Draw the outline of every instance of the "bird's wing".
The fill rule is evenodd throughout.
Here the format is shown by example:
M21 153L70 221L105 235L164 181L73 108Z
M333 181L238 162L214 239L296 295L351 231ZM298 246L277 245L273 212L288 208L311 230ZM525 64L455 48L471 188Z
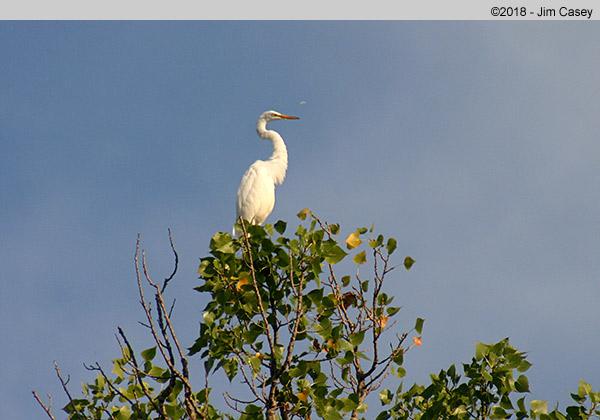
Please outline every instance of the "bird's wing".
M237 195L236 218L242 217L246 220L253 222L250 220L256 211L256 206L258 205L257 198L258 198L254 192L258 186L261 169L261 161L257 161L250 166L243 176L239 186Z

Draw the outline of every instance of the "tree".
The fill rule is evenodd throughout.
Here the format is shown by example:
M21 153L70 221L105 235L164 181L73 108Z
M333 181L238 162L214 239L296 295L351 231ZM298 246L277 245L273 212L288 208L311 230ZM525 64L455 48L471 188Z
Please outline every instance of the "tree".
M201 259L199 270L201 284L194 289L211 297L201 320L199 336L188 350L182 347L171 321L173 307L166 304L165 291L177 272L178 258L170 233L169 237L175 260L175 270L162 284L151 278L138 237L135 256L136 277L141 305L155 346L137 354L122 329L117 328L121 357L114 360L111 376L97 363L87 368L98 372L94 382L84 385L82 398L73 398L57 365L56 372L70 402L63 409L72 419L103 418L128 419L218 419L222 418L263 419L310 418L315 415L327 419L357 419L366 413L368 396L377 392L383 408L377 419L500 418L519 418L580 419L599 414L600 394L583 381L573 396L576 404L563 413L556 409L549 412L545 401L531 401L527 407L524 396L515 401L511 395L529 392L529 383L524 373L530 366L525 354L513 348L507 339L493 344L478 343L472 363L463 365L464 378L459 375L455 366L431 376L431 385L414 385L404 392L402 384L393 392L384 386L405 375L404 358L410 350L421 345L423 318L416 318L412 328L400 329L397 317L401 307L392 305L394 297L386 293L386 280L395 269L390 257L396 249L396 240L375 233L373 228L360 227L341 240L339 225L324 223L307 208L297 214L302 222L292 235L286 236L287 224L282 221L263 227L240 222L236 227L239 238L219 231L210 241L210 255ZM224 394L224 399L231 412L223 413L216 409L208 382L210 377L221 374L246 384L246 395ZM188 362L190 356L204 360L204 387L194 391ZM50 409L34 391L35 397L50 418L54 418ZM405 256L402 266L409 271L415 260ZM152 292L152 299L145 294L148 287ZM353 275L339 275L350 270Z

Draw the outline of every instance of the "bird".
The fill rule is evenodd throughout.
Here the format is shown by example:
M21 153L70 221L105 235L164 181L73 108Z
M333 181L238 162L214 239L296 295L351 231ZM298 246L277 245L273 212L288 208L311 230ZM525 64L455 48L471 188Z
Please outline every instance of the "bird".
M256 128L258 136L265 140L270 140L273 145L273 152L268 160L257 160L247 169L242 178L237 192L236 215L236 222L239 222L240 218L253 225L262 225L273 210L275 202L275 188L284 182L288 165L288 155L285 143L280 134L273 130L267 129L267 124L274 120L298 120L299 117L283 114L273 110L262 112L257 121ZM233 233L237 234L234 226Z

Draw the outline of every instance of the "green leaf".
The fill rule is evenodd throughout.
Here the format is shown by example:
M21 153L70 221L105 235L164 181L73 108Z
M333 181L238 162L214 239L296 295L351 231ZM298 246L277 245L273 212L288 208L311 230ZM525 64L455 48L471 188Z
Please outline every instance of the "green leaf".
M337 347L339 351L351 351L353 350L353 346L351 343L344 339L339 339L336 343Z
M400 311L400 308L398 307L389 307L386 309L388 316L392 316L396 314L396 313Z
M417 318L415 324L415 330L419 335L422 334L422 330L424 322L424 319L420 318Z
M396 239L393 238L389 238L387 242L386 248L388 253L389 254L391 255L395 250L397 247L397 243Z
M332 326L331 321L327 318L323 318L316 327L315 329L318 334L324 339L328 339L330 337L332 329Z
M590 384L583 380L580 380L578 386L578 395L581 397L585 397L586 395L590 395L592 392L592 388Z
M274 354L275 360L280 361L283 357L284 350L284 346L282 345L276 345L274 349Z
M526 360L522 360L519 364L517 368L519 372L524 372L528 370L532 365L531 363Z
M492 408L491 418L494 419L505 419L509 417L507 412L501 407L500 406L496 406Z
M321 250L324 258L330 264L335 264L341 261L347 254L344 250L337 245L335 241L331 240L323 241Z
M515 383L515 388L517 392L528 392L530 391L529 387L528 378L524 375L520 375Z
M531 410L534 415L547 414L548 410L547 401L541 400L532 400L530 404Z
M488 354L489 350L489 345L486 344L481 342L477 342L476 344L475 355L476 360L482 360L484 356Z
M167 371L163 369L158 366L154 366L146 373L150 376L154 378L161 378L165 376L165 374Z
M357 264L364 264L366 261L366 254L364 250L357 254L353 257L353 261Z
M203 313L203 319L205 323L205 324L209 325L213 324L215 317L216 316L212 313L207 311Z
M287 224L286 223L286 222L279 220L274 225L275 230L281 235L282 234L285 232Z
M222 367L226 374L230 382L237 375L238 369L238 363L236 359L228 359L223 362L223 363Z
M224 253L236 253L237 249L233 242L232 238L230 234L226 232L217 232L212 238L210 242L210 247L211 251L216 251Z
M454 364L448 368L447 373L450 378L454 380L454 379L458 379L457 375L456 374L456 368Z
M256 355L249 358L249 364L250 364L252 368L254 373L256 374L260 372L261 364L261 357L262 357L260 353L257 353Z
M379 398L381 402L382 405L386 405L390 403L391 402L393 397L392 392L388 389L383 389L379 394Z
M415 261L412 257L409 256L405 257L405 258L403 263L406 270L410 270L413 265L414 265Z
M362 343L364 339L365 331L361 331L350 335L350 342L351 342L353 346L358 346Z
M122 380L124 377L124 372L122 368L122 364L116 360L113 363L113 367L112 371L118 378Z
M315 289L311 291L305 296L315 305L320 305L321 302L323 298L323 289Z
M506 410L514 410L514 406L513 406L512 402L508 396L508 394L504 394L506 395L503 395L500 402L500 406Z
M399 366L403 364L404 356L404 352L401 347L393 356L392 359L395 364Z
M215 274L213 270L212 272L211 262L212 264L212 258L205 258L207 259L202 259L198 269L198 273L200 276L208 278Z
M523 397L517 400L517 405L519 409L519 411L524 412L526 412L525 401L525 397Z
M142 358L146 361L150 361L153 360L156 354L156 346L154 347L152 347L141 352L141 354Z
M379 414L378 415L375 420L387 420L391 417L389 412L387 411L388 410L384 411Z
M346 287L350 284L351 278L349 275L344 275L346 276L343 276L341 280L342 280L342 284L345 288Z
M305 220L307 216L311 214L311 213L310 209L306 208L303 208L297 215L297 217L301 220Z
M461 405L457 407L456 407L452 413L451 412L452 416L461 416L457 418L464 418L462 417L463 415L467 414L467 410L465 405Z
M344 356L337 359L336 358L336 362L341 366L344 366L349 365L353 362L354 358L352 351L347 350L349 351L345 351Z

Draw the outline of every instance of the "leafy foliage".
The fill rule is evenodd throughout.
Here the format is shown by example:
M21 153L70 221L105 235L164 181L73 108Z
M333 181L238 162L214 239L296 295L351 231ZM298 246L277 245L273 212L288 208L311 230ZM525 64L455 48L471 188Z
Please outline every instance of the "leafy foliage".
M383 292L384 279L393 268L389 264L389 258L396 248L396 241L373 233L365 228L358 228L343 241L350 254L338 244L339 225L322 223L308 208L297 214L304 221L289 238L284 235L287 225L280 221L273 226L236 225L236 231L244 233L238 239L224 233L215 234L210 245L211 255L200 261L199 273L204 283L195 289L210 294L211 300L204 310L204 321L198 338L190 349L190 354L200 354L206 361L206 369L214 371L221 369L230 380L239 377L248 387L253 399L251 406L242 407L239 398L225 394L230 406L248 418L274 417L278 413L281 417L294 416L306 417L313 411L322 418L332 419L343 418L345 412L355 416L367 409L365 401L367 395L379 387L392 368L401 366L406 348L403 344L409 333L400 334L386 355L381 353L380 346L381 336L400 309L392 305L393 297ZM338 277L334 266L344 263L351 254L357 274ZM372 266L371 279L363 278L359 267L370 262ZM257 403L262 410L254 410Z
M384 285L392 270L391 256L398 248L397 242L362 226L342 237L340 225L324 223L307 208L297 213L301 223L292 234L285 235L289 225L282 221L263 227L242 222L236 226L239 238L223 232L215 233L209 244L210 254L199 261L200 284L194 289L211 297L202 312L199 335L187 351L180 345L170 320L172 309L167 309L163 292L176 272L178 258L171 241L176 263L174 273L160 285L152 280L143 257L140 264L139 240L135 260L140 299L155 345L140 352L135 351L120 327L118 337L122 355L113 361L112 372L107 374L98 363L87 367L98 373L93 382L83 385L83 395L75 400L67 390L67 382L57 369L57 374L70 401L64 408L70 419L270 419L311 418L315 415L323 419L363 418L367 416L367 396L376 393L382 406L377 419L490 419L494 418L587 419L600 415L600 394L584 381L580 382L577 393L571 394L575 404L562 411L541 400L525 401L530 385L525 373L531 365L524 354L511 346L508 339L493 344L477 343L473 359L462 366L461 374L454 365L431 376L428 385L415 384L406 390L402 381L395 391L383 387L406 376L404 361L409 351L422 345L423 317L407 323L399 319L400 307L393 305L394 297L386 292ZM248 395L223 395L232 414L221 413L215 408L208 381L215 374L246 384ZM193 390L187 361L191 356L204 361L205 387ZM399 267L409 270L415 265L415 259L405 255ZM36 399L52 419L51 411L34 392ZM145 288L152 290L153 305L143 292Z
M523 394L530 392L528 378L523 374L532 366L526 359L526 355L510 345L508 338L497 343L489 344L477 343L475 355L470 364L463 364L463 377L458 374L455 365L431 375L431 382L428 386L414 385L404 392L401 385L394 394L386 390L384 394L385 398L380 398L383 405L392 405L389 409L380 413L376 420L391 419L503 419L510 418L523 419L527 418L549 420L588 419L600 414L597 408L600 401L600 393L594 393L589 385L583 381L580 382L578 394L571 395L577 404L569 407L563 413L557 408L549 412L547 401L531 400L528 408ZM516 401L512 394L516 394L520 397Z

